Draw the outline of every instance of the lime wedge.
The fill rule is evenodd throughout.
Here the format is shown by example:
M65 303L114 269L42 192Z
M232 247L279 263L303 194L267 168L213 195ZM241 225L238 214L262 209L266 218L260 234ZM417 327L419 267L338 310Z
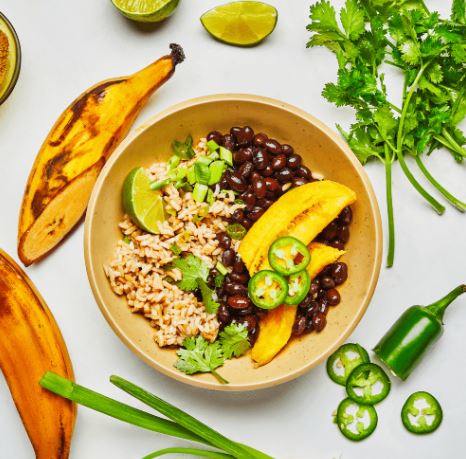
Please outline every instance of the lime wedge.
M160 191L150 189L150 180L142 167L137 167L131 171L125 180L123 187L123 208L137 226L146 231L155 234L160 233L159 224L165 220L165 215L162 196Z
M257 1L237 1L216 7L208 11L201 16L201 22L207 31L215 38L225 43L238 46L252 46L259 43L272 33L275 28L278 17L278 12L273 6Z
M18 79L20 68L20 54L21 56L19 41L16 33L13 27L6 17L0 13L0 104L5 101L12 91Z
M112 0L112 2L117 9L125 16L130 19L140 22L158 22L167 18L173 14L177 7L180 0Z

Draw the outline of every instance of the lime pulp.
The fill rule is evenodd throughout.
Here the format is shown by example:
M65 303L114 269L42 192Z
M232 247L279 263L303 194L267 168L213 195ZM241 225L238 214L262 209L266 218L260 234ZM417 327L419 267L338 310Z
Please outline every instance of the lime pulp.
M225 43L237 46L252 46L259 43L272 33L275 28L278 18L278 12L274 7L265 3L256 1L237 1L218 6L208 11L201 16L201 22L206 30L215 38Z
M159 224L165 220L165 215L162 196L160 191L150 189L150 179L142 167L137 167L131 171L125 180L123 187L123 208L137 226L144 230L153 234L160 234Z

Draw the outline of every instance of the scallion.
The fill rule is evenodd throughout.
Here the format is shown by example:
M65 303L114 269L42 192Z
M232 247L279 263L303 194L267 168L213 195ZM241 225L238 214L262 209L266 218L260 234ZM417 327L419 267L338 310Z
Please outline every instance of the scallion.
M220 151L219 149L220 155L220 159L221 159L227 163L228 165L233 166L233 161L232 152L224 147L220 147Z
M207 186L200 183L196 183L194 187L193 194L193 199L198 202L204 202L205 198L207 194L208 188Z
M213 140L209 140L206 144L207 148L212 152L217 150L221 147Z
M224 161L220 160L216 160L211 163L209 167L210 174L210 178L208 183L209 185L213 185L217 183L219 183L226 168L226 165Z
M215 267L218 272L224 276L228 274L229 272L228 268L227 268L219 261L218 261Z
M180 156L176 155L174 155L169 159L168 163L168 167L170 170L175 168L179 165L181 160Z
M194 165L195 177L196 183L200 183L201 184L206 185L209 183L210 177L210 171L209 166L201 162L197 161Z
M152 190L159 190L164 187L170 183L170 180L168 179L164 179L164 180L152 182L149 186Z
M195 448L182 448L177 447L173 448L168 448L157 451L150 454L144 457L143 459L151 459L165 455L170 454L182 454L195 456L200 457L204 457L212 459L234 459L234 457L229 454L222 453L208 450L204 450Z

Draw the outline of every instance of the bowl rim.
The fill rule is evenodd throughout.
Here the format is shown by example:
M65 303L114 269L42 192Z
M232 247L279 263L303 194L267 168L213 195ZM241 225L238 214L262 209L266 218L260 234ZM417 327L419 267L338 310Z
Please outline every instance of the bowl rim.
M167 376L181 382L197 387L210 390L235 392L255 390L269 388L298 378L327 359L348 337L354 330L364 315L375 291L381 268L382 258L382 225L380 212L375 192L368 176L361 164L344 140L334 131L314 116L295 106L273 98L243 93L221 93L196 97L172 105L156 114L131 132L119 145L104 166L94 186L87 208L84 230L84 252L87 275L94 297L103 315L113 330L124 344L135 354L147 364ZM289 371L266 381L236 384L232 383L224 385L199 379L185 374L173 368L167 368L143 352L126 334L110 313L106 305L96 280L96 275L91 260L90 240L94 217L94 209L104 181L110 170L129 145L143 132L159 121L177 112L193 106L222 101L252 102L270 106L287 111L303 119L316 127L334 141L354 167L358 174L367 192L370 206L369 213L375 224L375 255L373 267L369 277L368 286L357 314L351 318L346 330L333 345L320 355L318 359L312 362L308 362L298 369Z

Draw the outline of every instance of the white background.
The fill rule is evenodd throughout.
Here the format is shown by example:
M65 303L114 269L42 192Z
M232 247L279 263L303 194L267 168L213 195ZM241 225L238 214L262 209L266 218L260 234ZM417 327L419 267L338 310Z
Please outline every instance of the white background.
M82 90L103 79L133 72L166 53L170 42L183 44L187 58L170 81L154 96L137 121L137 125L169 105L196 96L222 92L246 92L279 98L308 110L332 127L336 121L346 125L353 119L350 109L336 109L319 95L325 82L335 80L335 57L323 49L306 50L309 0L270 0L280 11L278 27L265 43L251 50L230 47L212 40L199 24L199 15L220 2L216 0L184 0L173 18L156 27L140 27L122 18L107 0L62 1L2 0L0 8L15 25L23 48L23 65L18 85L9 100L0 107L0 246L16 258L17 217L26 180L38 149L58 115ZM110 374L120 374L184 408L226 434L281 459L359 459L464 457L466 412L465 363L466 297L459 300L446 314L446 334L406 383L394 382L390 397L378 407L379 425L372 437L357 445L342 438L330 416L343 396L342 388L329 382L323 364L296 381L275 388L252 393L226 394L196 389L171 380L137 360L112 332L97 308L86 278L82 245L82 225L63 245L40 264L26 269L55 315L67 343L79 382L122 400L129 399L107 382ZM466 217L450 207L442 218L436 215L411 188L396 165L394 179L397 244L395 268L383 270L372 304L351 338L370 349L405 308L416 303L427 304L466 279ZM75 459L137 459L154 450L183 442L122 424L85 408L79 408L71 456ZM444 421L440 429L432 436L416 437L406 432L400 422L400 407L411 392L423 389L436 394L444 409ZM0 458L28 459L34 456L4 380L0 376ZM439 180L465 200L466 165L458 166L446 151L437 151L426 161ZM383 166L374 164L366 168L374 184L385 219ZM450 1L429 2L445 14Z

